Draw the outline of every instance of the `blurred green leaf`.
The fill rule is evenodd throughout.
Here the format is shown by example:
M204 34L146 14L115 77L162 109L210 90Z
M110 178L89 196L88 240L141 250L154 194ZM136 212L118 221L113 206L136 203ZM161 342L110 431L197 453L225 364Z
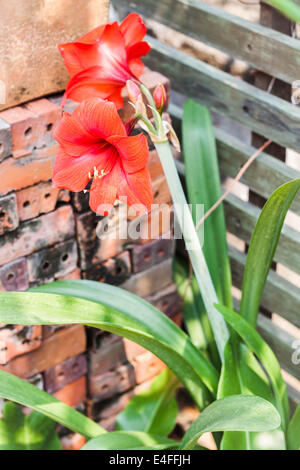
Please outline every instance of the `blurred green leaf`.
M166 438L162 436L157 436L142 432L132 431L114 431L90 440L81 450L115 450L113 449L121 450L158 450L173 449L178 446L178 442Z
M6 292L0 293L0 322L12 324L68 324L79 323L103 329L128 338L151 351L170 367L178 377L186 386L197 403L199 391L201 391L204 383L212 393L216 393L218 377L217 372L208 360L194 346L184 332L167 317L146 301L120 288L95 281L61 281L48 284L29 292Z
M288 429L287 437L288 447L289 450L300 450L300 403L299 403L289 424Z
M188 203L193 204L191 208L195 225L198 221L197 205L203 204L205 213L222 195L215 139L209 110L204 106L191 100L185 101L182 125L183 147L185 166L185 173L188 198ZM206 220L204 226L204 239L203 250L210 273L219 299L221 303L230 307L232 306L231 283L231 275L226 238L226 229L223 205L221 204Z
M224 317L229 324L243 340L253 353L258 357L265 369L269 377L275 399L276 406L280 414L282 423L283 430L285 431L289 420L289 408L288 397L285 383L282 376L280 366L275 355L272 350L255 329L240 315L225 306L217 305L216 307Z
M35 386L15 376L0 369L0 397L10 400L33 409L45 416L70 429L81 434L87 438L91 438L107 432L104 429L85 416L57 399L49 394L39 389Z
M178 381L172 372L167 368L155 378L148 389L133 397L123 411L118 414L116 422L116 429L125 431L142 431L150 434L166 436L172 431L175 425L178 412L178 406L174 394L175 390L178 385Z
M0 450L61 450L61 444L58 436L55 430L55 422L43 415L34 411L26 416L16 404L11 402L5 402L3 409L3 416L0 420Z
M266 431L278 428L280 425L280 417L275 407L267 401L259 397L243 395L232 395L216 401L209 405L192 424L184 436L180 444L179 449L193 449L201 435L207 432L224 431Z
M240 309L241 315L255 328L262 294L279 239L285 217L290 206L300 187L300 178L280 186L269 198L262 210L252 235L246 261L242 286L242 295Z

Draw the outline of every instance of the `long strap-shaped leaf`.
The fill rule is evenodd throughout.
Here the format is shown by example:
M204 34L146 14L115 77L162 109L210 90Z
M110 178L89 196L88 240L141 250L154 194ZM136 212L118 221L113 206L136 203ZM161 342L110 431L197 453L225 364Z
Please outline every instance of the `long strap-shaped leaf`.
M258 357L268 374L270 379L276 401L276 405L281 417L283 429L286 430L287 424L289 420L289 404L286 386L282 376L280 366L275 355L272 350L255 329L240 315L225 306L217 306L217 308L229 324L239 335L254 354Z
M183 143L185 167L185 176L189 202L192 206L193 223L197 223L202 214L197 215L197 206L203 204L205 213L222 195L216 146L211 117L208 108L192 100L187 100L185 104L182 123ZM226 238L226 229L223 205L220 205L204 223L204 238L203 251L219 300L222 304L232 307L231 281L231 275Z
M88 442L82 449L83 450L134 450L138 450L142 451L147 450L159 450L174 449L178 447L178 442L167 438L163 436L150 434L144 432L132 431L114 431L116 432L111 432L93 439Z
M35 386L7 372L0 370L0 396L4 398L31 408L50 418L75 432L77 432L89 439L100 435L107 432L103 428L85 416L57 399L49 394L39 389Z
M260 397L244 395L233 395L216 401L207 407L193 423L187 431L182 440L179 449L184 449L188 450L194 448L200 436L206 432L229 431L266 431L276 429L280 424L280 417L277 411L273 405Z
M286 214L290 206L300 187L300 178L280 186L270 197L263 208L252 235L246 262L242 286L242 295L240 309L241 315L255 328L261 298L267 277L274 255L278 242Z
M288 449L291 450L300 450L300 403L298 403L298 405L290 422L288 428L287 439L288 445Z
M217 388L218 374L214 368L208 361L193 345L185 333L163 314L147 302L140 298L119 288L92 281L62 281L43 286L40 291L52 293L31 292L19 293L8 292L0 294L0 322L14 324L66 324L79 323L103 329L128 338L140 344L162 359L174 372L187 387L197 403L197 397L203 382L214 395Z

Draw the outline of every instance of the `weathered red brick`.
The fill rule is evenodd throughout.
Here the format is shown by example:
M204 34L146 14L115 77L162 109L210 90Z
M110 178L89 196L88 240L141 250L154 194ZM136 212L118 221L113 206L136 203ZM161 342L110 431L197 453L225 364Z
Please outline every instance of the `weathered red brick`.
M71 206L65 205L53 212L23 223L14 231L0 237L0 265L4 264L37 251L47 246L64 241L74 235L74 218Z
M78 379L83 376L87 374L87 362L85 354L81 354L67 359L61 363L54 366L44 371L44 384L45 390L49 393L53 393L59 390L64 387L68 384Z
M131 265L129 252L125 251L117 256L109 259L100 264L94 265L90 267L83 273L83 277L86 279L94 280L111 284L112 285L118 285L125 281L130 277L131 269Z
M171 284L164 289L148 297L146 300L168 316L173 319L173 316L180 312L182 308L182 301L178 294L177 290L177 286L175 284Z
M12 154L12 143L11 128L9 124L4 121L0 118L0 162L7 157Z
M23 106L17 106L1 112L0 117L11 126L12 140L12 153L14 158L18 158L30 154L34 147L38 137L38 122L34 114Z
M38 125L38 132L37 139L35 143L35 147L42 147L50 145L54 142L53 136L53 132L57 124L60 120L62 116L62 111L60 107L56 105L48 99L43 98L43 99L34 100L26 104L25 107L36 116L36 118Z
M140 272L162 262L163 261L173 256L175 248L175 241L170 235L169 239L160 238L149 243L143 245L139 245L135 246L131 249L131 253L132 267L134 273Z
M159 264L152 267L145 271L143 271L130 277L121 287L141 297L145 298L163 289L172 283L172 278L173 274L172 269L172 259L168 259Z
M16 195L14 193L0 198L0 235L2 235L6 232L12 231L16 229L19 224L18 210L17 209Z
M0 291L26 291L29 287L29 278L28 271L27 262L25 258L20 258L5 265L0 268Z
M85 351L86 343L86 337L84 327L81 325L75 325L68 328L64 328L59 330L42 342L41 346L37 349L27 354L12 359L8 364L0 366L0 368L8 372L23 378L27 378L32 376L62 362L68 358L82 353Z
M136 383L134 370L131 364L122 365L113 371L106 372L97 376L93 376L89 377L89 394L91 398L96 399L103 400L126 391L133 387Z
M0 165L0 172L1 176L0 183L0 195L4 195L16 189L16 191L40 182L45 182L50 180L52 176L52 165L54 160L55 154L45 159L38 159L32 154L25 157L23 157L17 160L12 157L5 159Z
M52 247L44 249L28 256L27 260L29 275L29 282L37 284L42 284L53 280L60 276L66 275L76 269L78 257L76 241L71 239L65 242L59 243Z
M136 383L140 384L152 378L158 374L166 367L164 363L158 358L151 353L152 352L147 351L147 352L140 355L136 357L131 361L134 367Z
M93 349L88 352L89 364L89 376L97 376L104 373L117 368L121 365L127 363L127 359L124 348L123 339L115 335L110 335L111 341L107 341L104 343L100 341L100 343L97 349ZM103 336L104 339L107 336Z
M24 190L17 191L16 195L17 199L17 204L19 217L21 221L27 220L36 217L41 214L50 212L54 210L57 202L60 190L56 188L52 187L51 181L46 183L41 183L34 186L23 189Z
M14 334L11 334L11 330L4 328L0 330L0 346L1 350L0 357L0 364L7 364L10 360L28 352L33 351L38 348L41 344L42 336L42 331L41 326L23 326L21 331L14 332Z
M70 383L61 389L54 393L54 396L59 400L72 407L76 407L86 399L86 377L84 376Z

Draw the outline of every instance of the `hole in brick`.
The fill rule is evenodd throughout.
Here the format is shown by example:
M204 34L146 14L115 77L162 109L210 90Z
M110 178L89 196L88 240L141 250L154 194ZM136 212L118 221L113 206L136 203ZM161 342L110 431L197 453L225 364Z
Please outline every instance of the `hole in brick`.
M166 309L168 307L169 303L166 301L164 301L162 305L162 309Z
M53 126L53 125L54 124L51 123L47 124L46 128L48 133L49 132L52 130Z
M164 255L164 250L163 249L159 249L157 253L159 255L157 256L161 256L160 257Z
M157 190L154 194L154 198L157 198L158 194L159 196L159 191Z
M108 385L106 384L104 384L101 389L103 390L101 391L104 391L108 389Z
M50 268L51 264L49 261L45 261L42 267L43 270L46 271Z
M7 281L11 281L15 278L15 274L11 272L9 273L8 273L6 277Z
M29 202L28 200L24 202L23 205L24 208L28 207L30 204L30 200Z
M31 135L32 131L32 127L28 127L25 131L24 134L26 138L27 136L27 138Z
M144 260L145 262L146 260L146 262L150 260L151 257L149 253L147 253L146 255L145 253Z
M44 196L45 199L47 199L52 195L50 193L46 193Z
M243 111L248 114L249 112L249 107L245 105L243 107Z
M248 51L252 51L252 45L251 44L247 44L247 47Z
M123 272L123 270L122 266L118 266L116 269L116 274L119 275Z
M4 149L4 145L1 141L0 143L0 155L3 153Z
M62 259L63 262L67 261L69 257L69 254L67 253L63 255L61 259Z
M0 220L3 220L5 218L6 214L6 212L2 210L1 212L0 210Z
M74 373L78 371L79 371L79 365L80 364L76 363L72 365L72 370Z
M58 376L61 380L64 376L64 372L62 370L61 372L59 372Z

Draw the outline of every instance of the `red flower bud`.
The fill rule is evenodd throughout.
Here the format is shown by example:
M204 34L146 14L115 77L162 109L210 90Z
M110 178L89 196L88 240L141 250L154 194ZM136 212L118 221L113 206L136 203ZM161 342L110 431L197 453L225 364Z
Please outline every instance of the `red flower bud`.
M127 90L128 95L130 100L133 104L136 104L141 93L140 88L131 80L127 80L126 84Z
M162 110L166 102L167 98L165 87L164 88L163 84L159 84L155 89L153 95L156 107L160 112Z

